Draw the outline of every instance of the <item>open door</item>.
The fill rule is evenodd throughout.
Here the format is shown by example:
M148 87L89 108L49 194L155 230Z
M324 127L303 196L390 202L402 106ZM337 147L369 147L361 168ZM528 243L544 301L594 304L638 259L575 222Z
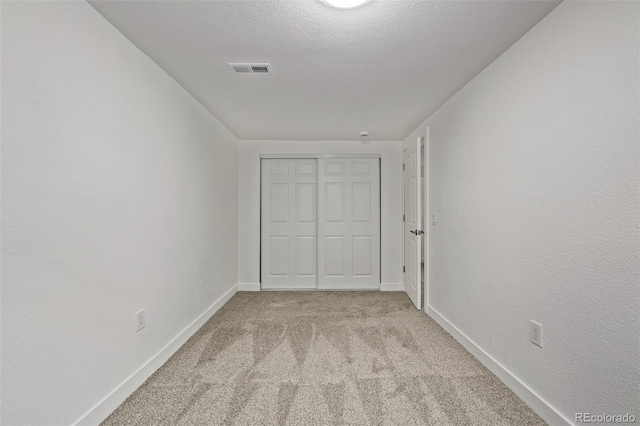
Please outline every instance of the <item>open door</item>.
M421 254L423 229L421 229L422 223L421 209L422 205L421 174L421 146L423 138L419 137L416 142L404 151L403 177L404 181L404 290L410 297L417 309L421 309L422 293L422 275Z

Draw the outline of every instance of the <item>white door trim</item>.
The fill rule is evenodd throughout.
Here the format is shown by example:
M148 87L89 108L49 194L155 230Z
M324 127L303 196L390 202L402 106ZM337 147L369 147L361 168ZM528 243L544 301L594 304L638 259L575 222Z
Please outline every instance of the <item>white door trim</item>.
M317 159L346 158L350 159L355 158L371 159L376 158L381 158L383 154L377 153L365 153L361 154L260 154L260 159Z
M430 230L433 225L431 221L430 200L430 181L429 177L430 173L430 150L429 127L427 127L424 142L424 155L423 159L425 172L425 178L423 191L424 203L423 209L424 221L423 237L424 241L425 258L423 295L424 309L425 313L429 314L429 301L430 251Z

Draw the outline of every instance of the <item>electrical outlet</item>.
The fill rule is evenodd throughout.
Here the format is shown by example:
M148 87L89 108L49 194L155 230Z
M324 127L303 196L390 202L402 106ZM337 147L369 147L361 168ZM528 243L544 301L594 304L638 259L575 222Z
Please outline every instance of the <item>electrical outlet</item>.
M432 223L433 225L437 225L437 217L435 213L433 214L432 215Z
M137 312L137 326L136 333L146 327L146 311L143 309Z
M537 323L534 321L530 321L530 341L534 344L542 348L542 325Z

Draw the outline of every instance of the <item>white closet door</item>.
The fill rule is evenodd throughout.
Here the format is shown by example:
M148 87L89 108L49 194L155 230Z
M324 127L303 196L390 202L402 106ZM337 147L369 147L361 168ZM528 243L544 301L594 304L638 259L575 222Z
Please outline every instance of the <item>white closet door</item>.
M316 269L316 187L316 159L262 159L261 209L261 288L266 289L313 289L317 288Z
M380 174L379 159L318 159L318 266L318 289L380 289Z

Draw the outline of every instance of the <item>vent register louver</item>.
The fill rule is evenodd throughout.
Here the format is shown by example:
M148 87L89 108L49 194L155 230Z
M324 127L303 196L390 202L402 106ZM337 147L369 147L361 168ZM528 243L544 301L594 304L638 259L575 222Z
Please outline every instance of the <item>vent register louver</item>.
M271 74L271 68L270 64L266 63L253 64L239 63L229 63L229 65L233 69L234 73L244 73L267 74Z

